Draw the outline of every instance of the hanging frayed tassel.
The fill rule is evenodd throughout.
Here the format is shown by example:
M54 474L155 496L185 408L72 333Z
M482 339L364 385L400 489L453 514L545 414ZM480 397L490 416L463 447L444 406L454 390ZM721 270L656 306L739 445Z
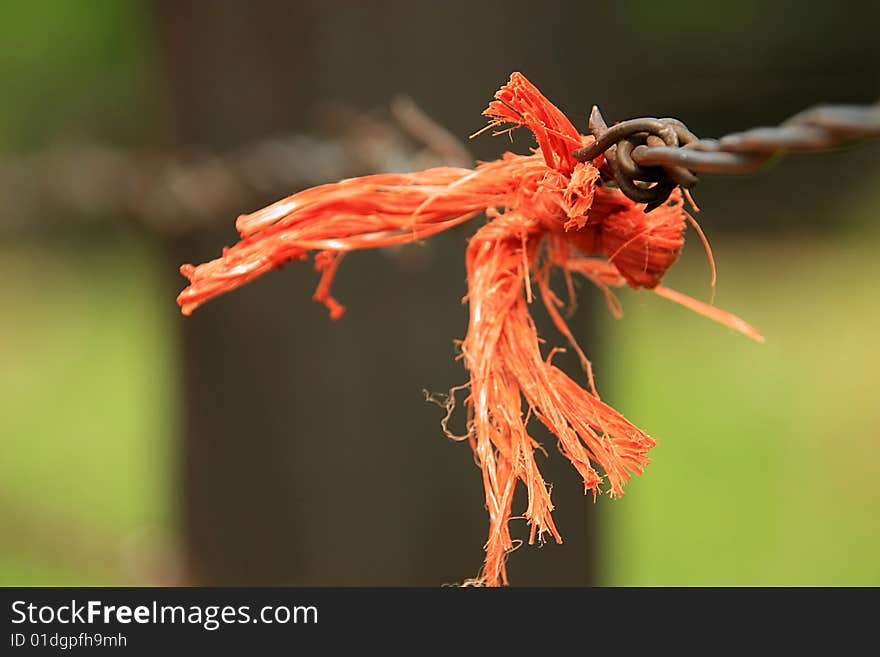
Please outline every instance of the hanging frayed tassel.
M632 473L642 473L654 440L605 403L597 393L591 365L559 311L561 302L549 285L553 269L562 271L572 305L574 301L574 276L580 276L600 287L614 316L620 316L620 303L611 288L627 285L647 289L753 338L763 340L755 329L737 317L659 284L682 250L687 222L691 221L712 256L697 223L685 212L679 191L650 215L620 192L598 184L602 155L592 162L577 162L571 151L592 143L520 73L514 73L484 113L495 135L523 126L534 134L539 146L529 156L509 153L471 169L444 167L414 173L365 176L305 190L236 221L241 240L216 260L198 266L184 265L181 270L191 283L177 298L183 313L187 315L204 302L314 251L321 278L313 299L325 304L334 320L344 313L329 288L343 255L350 250L388 246L422 239L453 227L485 212L489 221L476 232L467 249L469 323L461 354L469 375L467 437L482 473L490 524L484 566L471 584L507 584L505 557L516 546L509 529L515 488L521 483L529 496L524 516L530 527L528 543L563 539L553 520L550 490L537 465L534 451L542 449L527 428L532 416L548 428L583 481L585 491L619 496ZM587 376L586 388L551 363L555 349L543 354L529 305L534 299L534 286L553 322L578 355Z
M530 267L544 288L549 270L534 271L545 232L534 220L528 220L516 212L507 212L481 228L470 242L467 255L469 326L462 350L470 376L469 414L470 442L481 467L490 522L485 565L476 582L493 585L507 582L504 564L505 555L514 547L508 528L514 489L519 481L527 487L528 506L523 515L530 525L529 543L542 540L547 533L560 543L562 539L552 519L550 492L535 461L534 451L541 447L530 435L521 410L523 398L531 411L558 439L559 448L580 474L586 491L598 492L602 479L596 467L604 471L612 494L621 495L630 472L640 473L648 461L646 453L655 444L652 439L552 364L550 355L542 356L538 335L526 301L527 278Z

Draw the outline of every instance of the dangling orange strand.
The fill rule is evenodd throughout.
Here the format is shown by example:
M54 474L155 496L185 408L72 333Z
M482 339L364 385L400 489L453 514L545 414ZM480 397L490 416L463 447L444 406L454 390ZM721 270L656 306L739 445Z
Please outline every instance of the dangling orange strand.
M682 194L676 190L665 204L649 214L617 190L599 184L602 155L590 162L579 162L571 153L594 140L584 135L520 73L513 73L484 112L495 135L526 126L539 144L528 156L509 153L471 169L440 167L413 173L364 176L305 190L236 220L240 241L215 260L197 266L183 265L180 272L191 282L176 299L186 316L206 301L312 252L322 277L313 298L327 306L334 320L344 311L329 289L345 252L417 241L454 227L484 213L488 220L471 239L467 249L469 323L461 354L469 374L467 437L482 473L489 524L484 565L472 584L507 585L506 556L516 545L510 533L514 490L521 483L529 494L524 516L530 527L528 543L563 539L552 518L551 494L534 457L540 446L528 431L529 418L535 417L557 437L559 448L580 475L586 492L621 495L632 473L640 474L649 461L647 454L656 441L598 398L591 365L559 311L561 302L549 286L552 269L561 269L573 304L572 275L580 275L601 289L616 317L621 311L613 287L644 288L761 342L760 333L738 317L659 284L682 250L687 222L691 222L706 246L714 274L714 259L700 228L684 209ZM555 349L544 355L530 310L533 284L556 327L575 350L588 377L588 390L551 363Z

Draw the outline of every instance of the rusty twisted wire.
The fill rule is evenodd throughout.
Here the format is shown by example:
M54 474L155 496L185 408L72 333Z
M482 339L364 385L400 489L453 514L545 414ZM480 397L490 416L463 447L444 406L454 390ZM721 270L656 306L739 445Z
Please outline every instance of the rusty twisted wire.
M790 152L818 152L832 149L865 139L880 137L880 103L870 106L819 106L803 111L775 127L761 127L728 135L719 139L699 139L679 120L671 118L641 118L624 121L608 127L597 107L592 108L589 125L596 142L573 152L574 157L581 161L590 160L605 152L605 161L601 170L603 181L616 183L623 193L634 201L646 204L645 212L649 212L663 203L677 185L688 190L697 183L696 173L738 174L754 172L769 161Z

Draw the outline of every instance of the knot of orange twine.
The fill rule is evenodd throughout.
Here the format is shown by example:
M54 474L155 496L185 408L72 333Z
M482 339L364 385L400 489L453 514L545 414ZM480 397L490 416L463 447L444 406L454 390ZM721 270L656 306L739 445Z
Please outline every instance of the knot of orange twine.
M177 298L186 316L206 301L314 251L321 278L314 298L327 306L334 320L345 310L331 295L331 283L345 252L422 240L485 213L488 219L471 238L467 250L469 324L460 354L469 373L466 436L482 475L490 524L483 567L470 583L486 585L507 584L505 557L516 545L509 531L515 487L524 485L528 500L523 515L529 526L529 544L549 536L561 543L561 535L553 521L550 489L537 464L534 452L542 448L528 430L533 418L546 426L558 439L558 447L581 478L586 492L620 495L631 473L642 473L655 440L599 399L590 362L563 318L563 302L549 284L553 269L563 272L570 304L575 304L574 277L583 277L603 291L612 314L619 317L621 305L611 289L625 285L648 289L759 341L759 332L738 317L661 285L662 278L680 254L688 221L694 226L711 256L705 237L685 207L679 189L652 213L598 179L603 155L581 163L571 153L592 143L593 137L580 134L566 117L520 73L513 73L484 112L495 135L526 126L537 139L537 147L528 155L510 153L472 168L439 167L412 173L365 176L304 190L237 220L240 242L225 250L220 258L197 266L183 265L181 271L191 282ZM575 351L588 377L585 388L552 363L553 349L544 354L529 308L536 293L557 328Z

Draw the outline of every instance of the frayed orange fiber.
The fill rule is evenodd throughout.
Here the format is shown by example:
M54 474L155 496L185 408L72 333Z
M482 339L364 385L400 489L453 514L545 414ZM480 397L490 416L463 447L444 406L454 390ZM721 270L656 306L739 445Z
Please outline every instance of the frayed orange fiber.
M510 532L515 488L521 483L529 494L523 515L529 525L529 543L563 539L553 520L550 488L539 468L534 454L540 447L527 426L536 417L557 439L559 448L581 477L585 491L621 496L629 476L643 472L654 440L601 400L596 390L591 364L560 313L562 302L549 285L553 269L561 270L573 305L575 275L600 287L614 316L620 316L620 303L611 288L625 286L645 288L759 341L758 331L737 317L659 284L681 252L688 219L679 190L652 213L598 180L602 156L591 162L578 162L571 153L594 139L580 134L567 118L520 73L513 74L484 112L495 135L526 126L539 143L529 156L508 153L470 169L443 167L413 173L366 176L304 190L252 214L240 216L236 224L241 240L217 259L201 265L180 267L190 283L177 299L186 316L204 302L313 251L321 278L313 299L325 304L335 320L344 311L329 289L344 253L420 240L485 213L488 220L474 235L467 248L469 323L461 354L469 375L467 436L482 474L490 527L483 567L472 583L484 585L507 584L506 555L517 546ZM584 388L551 362L556 349L544 354L530 310L534 288L554 323L579 357L588 379Z

